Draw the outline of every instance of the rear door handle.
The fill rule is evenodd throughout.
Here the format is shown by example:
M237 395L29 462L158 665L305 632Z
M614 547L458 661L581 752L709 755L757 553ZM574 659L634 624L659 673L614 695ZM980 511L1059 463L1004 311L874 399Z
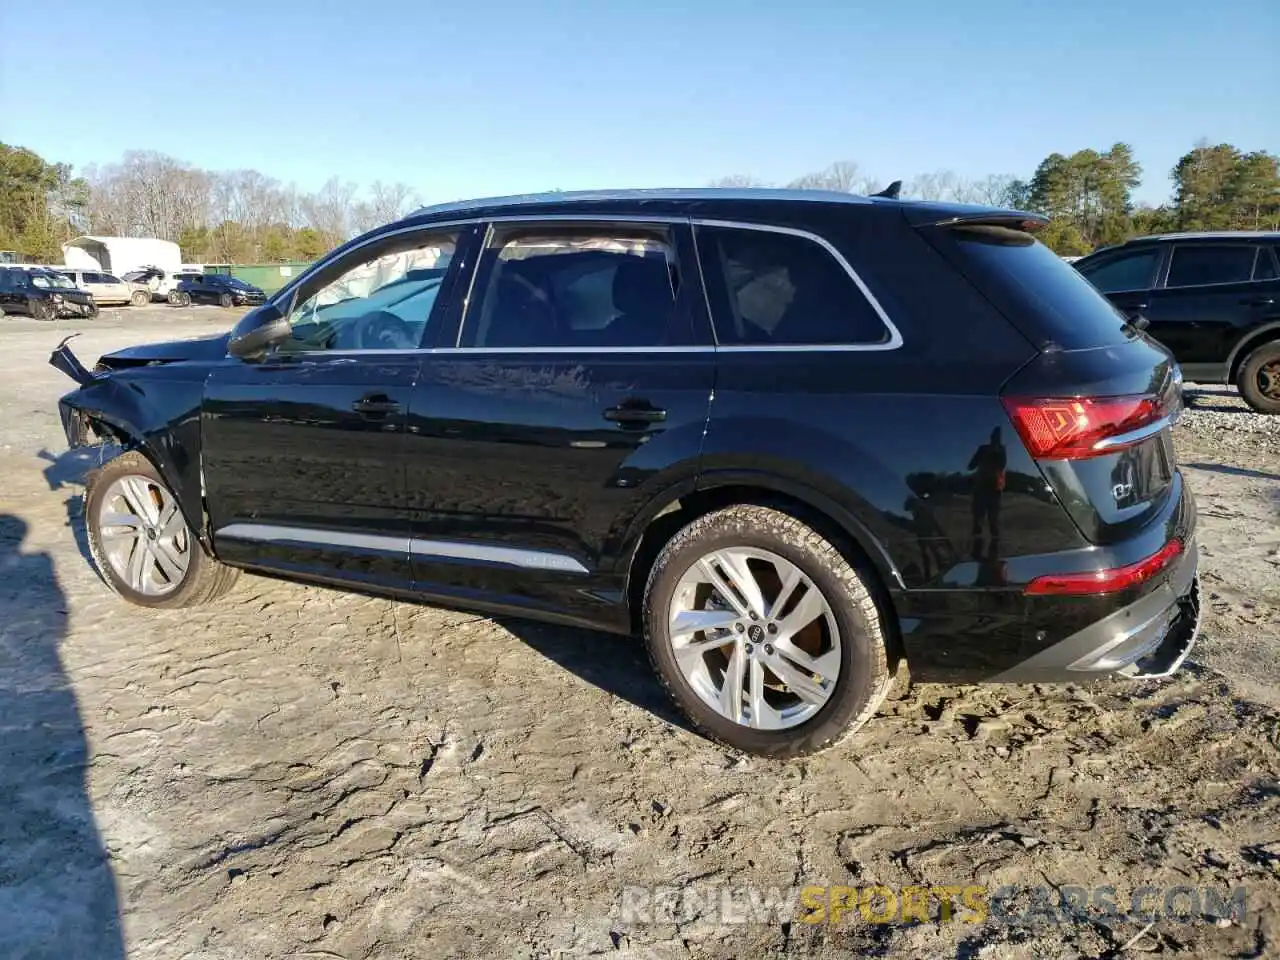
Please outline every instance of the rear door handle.
M604 419L623 425L644 425L665 421L667 413L665 409L655 408L648 401L640 400L631 400L607 409L603 412Z
M400 412L401 404L390 399L386 394L375 393L364 396L352 404L352 410L363 416L371 418L383 417L387 415Z

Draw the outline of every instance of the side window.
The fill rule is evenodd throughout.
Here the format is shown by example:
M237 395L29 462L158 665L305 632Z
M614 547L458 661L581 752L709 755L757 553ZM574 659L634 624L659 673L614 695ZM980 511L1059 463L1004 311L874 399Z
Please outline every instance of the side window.
M84 273L82 276L82 282L86 284L100 284L106 282L105 278L102 274L96 273ZM74 283L74 275L72 279Z
M1159 247L1152 246L1138 250L1119 254L1097 263L1087 265L1080 271L1101 293L1132 291L1149 289L1154 284L1154 277L1161 258L1161 251Z
M101 276L101 282L112 284L118 284L122 282L119 279L113 275L105 274Z
M481 262L476 285L483 293L469 308L463 325L460 346L484 348L572 348L585 349L682 345L689 342L688 327L676 307L675 255L665 232L620 228L545 228L525 227L494 232Z
M1166 287L1179 287L1249 281L1251 277L1257 248L1250 246L1215 245L1176 245L1173 251Z
M288 317L293 336L280 348L285 351L380 349L385 350L416 349L421 345L432 318L436 300L456 248L458 235L453 232L386 238L316 273L298 288Z
M872 345L887 342L891 335L879 313L848 271L823 245L808 237L760 229L698 227L698 248L712 306L717 342L721 345Z
M1277 267L1276 258L1273 248L1259 245L1253 275L1253 280L1272 280L1280 277L1280 271Z

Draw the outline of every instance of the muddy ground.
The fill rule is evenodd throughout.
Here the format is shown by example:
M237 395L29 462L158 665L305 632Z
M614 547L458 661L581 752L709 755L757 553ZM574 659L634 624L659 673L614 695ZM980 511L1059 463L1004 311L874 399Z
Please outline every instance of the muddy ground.
M1203 640L1187 668L1171 681L1052 687L916 685L885 706L880 717L838 751L783 765L733 755L686 731L669 710L635 643L615 638L246 577L225 601L192 611L146 612L114 598L87 565L79 515L83 462L67 456L54 401L70 384L43 362L68 326L2 319L0 335L0 957L260 958L913 956L998 958L1157 955L1232 957L1280 956L1280 419L1252 416L1228 388L1194 389L1176 443L1200 505L1206 611ZM997 916L962 910L946 921L868 923L856 907L837 923L808 924L793 887L974 886L1014 888ZM77 344L89 358L118 345L224 330L233 311L160 307L106 311ZM1141 886L1142 908L1182 914L1245 887L1245 910L1218 920L1089 915L1085 920L1047 913L1034 890L1105 904L1108 886L1121 912Z

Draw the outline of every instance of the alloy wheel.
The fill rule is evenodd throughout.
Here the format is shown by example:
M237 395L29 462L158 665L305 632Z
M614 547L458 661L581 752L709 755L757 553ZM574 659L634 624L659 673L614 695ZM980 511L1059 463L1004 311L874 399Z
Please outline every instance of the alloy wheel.
M103 552L114 573L132 590L148 596L162 596L175 590L181 585L190 563L192 545L190 531L172 493L152 479L141 475L129 474L117 478L102 497L96 521Z
M780 730L795 727L813 717L830 699L840 675L841 641L833 608L814 581L792 562L771 551L746 546L718 549L703 556L686 571L674 590L668 612L669 640L677 663L687 683L705 703L733 722L753 729Z

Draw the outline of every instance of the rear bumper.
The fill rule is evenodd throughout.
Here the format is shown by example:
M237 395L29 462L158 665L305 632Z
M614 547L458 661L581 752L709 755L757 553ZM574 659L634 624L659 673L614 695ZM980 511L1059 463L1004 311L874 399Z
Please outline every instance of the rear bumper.
M1198 551L1192 538L1178 564L1170 570L1163 581L1140 598L1076 632L991 679L1000 682L1044 682L1078 680L1110 674L1136 679L1168 676L1178 669L1186 658L1198 636L1200 620L1198 580Z

